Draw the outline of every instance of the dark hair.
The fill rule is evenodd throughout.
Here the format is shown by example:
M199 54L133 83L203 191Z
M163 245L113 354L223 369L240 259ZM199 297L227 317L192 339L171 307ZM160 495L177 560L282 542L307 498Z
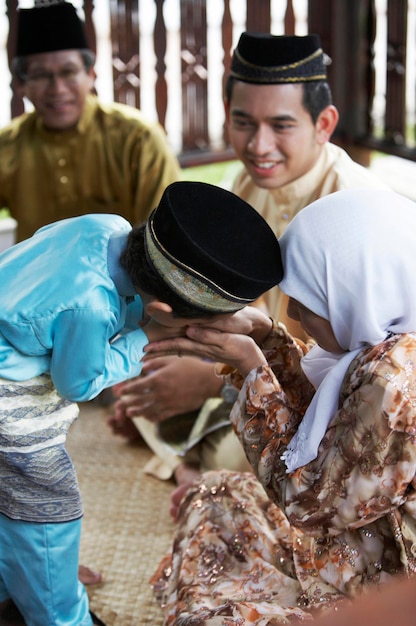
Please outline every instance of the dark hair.
M128 274L134 286L138 287L146 293L171 306L175 317L195 318L196 317L212 317L213 313L190 304L183 299L166 284L149 261L146 252L144 232L145 234L145 225L141 225L133 228L129 234L126 247L120 257L120 262Z
M17 56L13 58L11 65L11 70L14 76L23 82L26 80L27 70L28 56ZM80 49L79 52L81 56L84 67L86 72L88 72L90 68L94 66L95 60L95 55L92 50L86 49Z
M302 104L306 111L308 111L312 119L312 122L315 124L320 113L328 106L333 104L331 90L327 81L322 80L320 81L309 81L302 83L297 83L303 85L303 93ZM234 85L234 83L238 80L232 76L229 76L226 83L225 92L226 98L229 104L231 101Z
M328 106L333 104L331 89L327 81L323 81L303 82L303 96L302 103L304 108L310 113L313 123L315 124L321 112Z

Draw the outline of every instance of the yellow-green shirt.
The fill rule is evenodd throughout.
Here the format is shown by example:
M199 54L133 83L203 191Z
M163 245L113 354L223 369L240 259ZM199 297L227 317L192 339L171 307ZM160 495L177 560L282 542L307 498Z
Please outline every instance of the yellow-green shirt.
M87 100L83 114L76 128L68 131L54 132L46 130L36 112L26 113L13 120L9 125L0 131L0 207L7 207L18 223L18 241L27 238L43 225L65 218L90 213L114 213L123 216L133 225L142 222L157 205L166 186L180 178L180 166L167 141L164 131L160 125L148 122L139 110L120 104L102 104L92 94Z

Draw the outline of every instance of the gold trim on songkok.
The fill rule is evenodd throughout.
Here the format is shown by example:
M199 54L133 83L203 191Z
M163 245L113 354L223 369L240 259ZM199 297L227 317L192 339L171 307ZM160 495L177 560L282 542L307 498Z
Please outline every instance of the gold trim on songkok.
M182 263L171 255L158 240L153 227L153 219L148 220L145 230L145 239L148 256L158 273L171 289L187 302L204 310L215 313L236 311L253 302L253 300L239 297L229 293L195 270Z
M235 78L246 82L272 84L277 83L293 83L313 81L326 80L327 76L326 72L323 68L323 50L320 48L307 57L299 61L289 64L269 67L262 65L256 65L245 60L240 54L238 49L235 50L231 68L230 75Z

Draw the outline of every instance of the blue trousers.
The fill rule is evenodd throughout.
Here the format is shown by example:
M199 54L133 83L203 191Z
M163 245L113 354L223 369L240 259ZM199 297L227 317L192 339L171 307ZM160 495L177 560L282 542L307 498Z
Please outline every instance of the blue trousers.
M81 520L61 523L33 523L10 519L0 513L0 602L11 597L26 621L27 626L93 626L89 612L88 597L85 589L78 579L79 546L81 527Z

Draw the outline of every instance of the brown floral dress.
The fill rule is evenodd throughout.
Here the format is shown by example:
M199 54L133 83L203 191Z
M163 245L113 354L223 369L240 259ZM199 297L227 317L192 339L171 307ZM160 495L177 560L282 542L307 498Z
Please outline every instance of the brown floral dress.
M288 475L281 456L293 436L314 392L301 370L299 362L307 347L289 337L282 326L276 325L263 348L270 365L252 371L243 382L235 372L228 373L229 380L242 389L231 417L256 475L223 471L208 472L185 495L173 547L152 578L152 584L165 612L165 625L186 626L266 626L310 620L316 613L329 608L336 610L342 602L367 590L370 586L385 583L398 573L410 576L416 573L416 334L394 335L380 345L364 349L350 366L341 389L339 407L330 424L314 461Z

